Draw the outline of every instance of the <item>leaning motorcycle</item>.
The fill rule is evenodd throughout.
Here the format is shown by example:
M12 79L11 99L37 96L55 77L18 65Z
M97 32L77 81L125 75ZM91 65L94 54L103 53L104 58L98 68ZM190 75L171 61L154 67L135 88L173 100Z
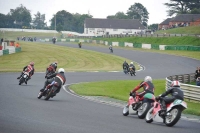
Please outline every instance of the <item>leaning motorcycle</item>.
M152 106L152 104L155 98L153 94L149 93L146 93L141 99L139 96L136 92L134 93L130 96L127 104L123 109L123 114L124 116L128 116L130 114L137 114L140 119L141 119L145 118L146 114L148 111Z
M166 124L166 125L170 127L175 125L179 120L181 116L182 111L187 108L187 103L179 99L177 99L173 102L168 104L166 104L167 110L165 114L166 115L160 115L161 111L160 112L161 108L160 100L154 102L154 106L147 112L145 119L147 123L150 123L154 121L158 122L162 122Z
M123 66L123 70L125 74L128 74L128 68L125 66Z
M113 53L113 49L111 48L109 48L111 53Z
M57 82L53 81L51 84L47 85L47 86L44 90L43 92L39 92L38 96L37 97L39 100L43 95L45 100L49 100L49 99L54 97L57 89L58 87L58 86Z
M25 84L25 80L27 82L29 77L29 73L27 72L23 72L23 73L19 80L19 85L23 84L24 82Z
M131 76L134 76L132 75L136 76L135 71L133 68L134 67L129 67L129 71Z

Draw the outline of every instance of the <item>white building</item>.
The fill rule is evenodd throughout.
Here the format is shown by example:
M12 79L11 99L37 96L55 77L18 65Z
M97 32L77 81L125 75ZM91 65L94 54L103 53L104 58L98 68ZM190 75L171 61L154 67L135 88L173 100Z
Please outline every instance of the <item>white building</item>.
M86 18L84 24L84 34L91 36L111 35L122 34L135 34L139 32L139 33L144 31L145 27L142 25L138 19L100 19L90 18Z

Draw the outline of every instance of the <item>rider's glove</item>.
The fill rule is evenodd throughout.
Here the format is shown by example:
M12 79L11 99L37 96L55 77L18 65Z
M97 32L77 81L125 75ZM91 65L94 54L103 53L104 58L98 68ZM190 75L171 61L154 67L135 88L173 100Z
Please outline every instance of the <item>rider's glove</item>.
M132 92L131 91L129 95L132 96Z

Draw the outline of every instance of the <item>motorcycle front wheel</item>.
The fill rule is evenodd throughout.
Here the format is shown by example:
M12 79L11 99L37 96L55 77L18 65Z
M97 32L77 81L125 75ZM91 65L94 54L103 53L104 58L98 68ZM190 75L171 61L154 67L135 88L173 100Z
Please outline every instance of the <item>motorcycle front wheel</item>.
M123 109L123 114L124 116L128 116L129 114L129 105L126 105Z
M140 119L144 119L148 111L151 106L149 102L145 102L139 107L138 112L138 116Z
M153 111L154 107L152 107L147 113L145 119L146 122L149 123L153 122Z

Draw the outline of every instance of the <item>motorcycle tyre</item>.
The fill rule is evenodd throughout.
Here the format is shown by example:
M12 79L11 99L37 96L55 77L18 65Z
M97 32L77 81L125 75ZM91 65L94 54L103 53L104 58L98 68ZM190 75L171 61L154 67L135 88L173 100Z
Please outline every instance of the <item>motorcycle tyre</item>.
M180 108L172 108L170 111L174 110L172 109L177 109L178 112L173 121L169 123L166 123L166 117L164 123L169 127L171 127L175 125L179 120L181 116L182 111L181 110Z
M148 124L149 123L153 122L153 118L152 118L148 120L147 119L147 118L150 114L151 111L153 111L154 107L153 107L149 109L145 117L145 120Z
M123 112L122 112L124 116L128 116L129 114L129 106L126 105L123 109L123 111ZM126 108L126 112L124 112L124 111Z
M140 106L143 106L143 104L146 104L146 108L144 112L141 114L140 114L138 110L138 118L143 119L144 119L147 113L151 107L151 104L148 102L146 102L144 103ZM139 107L139 109L140 109L140 108Z

